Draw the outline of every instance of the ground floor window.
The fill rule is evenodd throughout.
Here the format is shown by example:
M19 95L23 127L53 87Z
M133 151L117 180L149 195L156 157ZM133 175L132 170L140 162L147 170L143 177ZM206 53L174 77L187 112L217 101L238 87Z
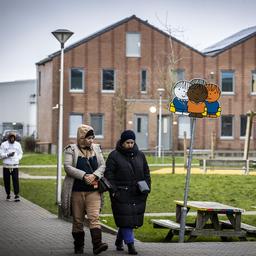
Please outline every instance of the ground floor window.
M72 138L76 138L77 134L77 130L78 126L82 124L83 122L83 115L81 114L70 114L69 119L69 137Z
M222 116L221 119L221 137L228 138L232 138L233 136L233 116L229 115L225 115L227 116Z
M184 134L186 131L186 138L190 139L191 133L190 135L191 123L190 117L186 116L179 116L178 122L179 132L179 139L183 139L184 138Z
M95 137L98 138L103 138L103 128L104 118L103 114L91 114L90 117L90 122L91 126L94 128Z

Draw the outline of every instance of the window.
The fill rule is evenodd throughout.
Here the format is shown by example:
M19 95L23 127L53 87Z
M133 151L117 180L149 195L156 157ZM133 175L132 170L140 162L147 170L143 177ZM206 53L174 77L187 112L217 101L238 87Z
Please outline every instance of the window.
M141 119L139 116L137 119L137 133L140 133L141 131Z
M102 90L105 91L114 91L115 89L115 74L114 70L110 69L103 69L102 74Z
M240 137L244 137L246 134L247 117L246 115L241 115L240 118Z
M256 94L256 71L253 71L252 74L251 88L251 92L254 94Z
M186 116L179 116L179 120L178 118L179 124L179 133L178 135L179 139L183 139L184 137L184 132L186 132L186 138L190 139L190 134L191 136L190 132L191 122L190 117Z
M222 116L221 119L221 137L233 137L233 116Z
M99 138L103 138L103 114L91 114L90 117L91 121L91 125L94 129L95 137Z
M175 71L176 81L183 80L185 79L185 71L182 69L178 69Z
M76 68L72 68L70 72L70 91L73 92L80 92L84 90L84 70L82 69Z
M77 130L78 126L82 124L83 122L83 115L81 114L70 114L69 119L69 137L72 138L76 138L77 134Z
M232 71L221 71L221 85L222 93L233 93L234 91L234 72Z
M141 55L141 37L140 33L134 33L128 32L130 33L126 33L126 57L140 57Z
M146 92L147 90L147 71L145 70L141 70L141 77L140 88L141 92Z

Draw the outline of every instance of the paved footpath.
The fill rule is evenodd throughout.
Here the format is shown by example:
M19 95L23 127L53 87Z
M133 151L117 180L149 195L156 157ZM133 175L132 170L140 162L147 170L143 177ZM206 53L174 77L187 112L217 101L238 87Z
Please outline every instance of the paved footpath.
M46 255L73 255L73 247L71 233L71 223L59 219L54 215L42 208L34 204L23 198L18 203L6 201L4 189L0 185L0 256L29 256L33 255L37 256ZM159 255L164 256L239 256L256 256L256 242L211 242L171 243L144 243L136 241L136 245L139 255L150 256L155 256ZM101 254L106 256L119 255L128 255L127 251L121 252L115 251L114 243L115 237L110 234L104 233L103 238L109 245L109 249ZM88 229L85 227L85 251L84 255L92 255L92 247Z

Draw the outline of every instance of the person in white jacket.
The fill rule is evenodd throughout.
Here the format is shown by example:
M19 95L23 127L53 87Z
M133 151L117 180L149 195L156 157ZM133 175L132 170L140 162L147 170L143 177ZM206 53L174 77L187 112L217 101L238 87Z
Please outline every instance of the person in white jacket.
M10 200L11 199L10 190L10 176L12 176L13 187L15 196L14 199L15 203L20 201L19 194L19 162L22 158L23 154L22 148L20 143L16 141L16 134L11 132L8 136L8 140L2 143L0 147L0 155L2 160L3 158L3 175L5 190L7 195L6 200Z

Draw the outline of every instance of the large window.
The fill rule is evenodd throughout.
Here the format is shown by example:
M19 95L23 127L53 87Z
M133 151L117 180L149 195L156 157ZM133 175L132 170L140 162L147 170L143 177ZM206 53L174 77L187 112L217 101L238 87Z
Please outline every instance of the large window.
M81 114L70 114L69 119L69 137L72 138L76 138L77 134L77 130L78 126L82 124L83 122L83 115Z
M190 139L191 135L190 132L191 134L191 121L190 117L186 116L179 116L178 121L179 132L178 137L179 139L183 139L184 138L184 134L186 131L186 138Z
M103 69L102 72L102 90L105 91L114 91L115 89L115 74L114 70L110 69Z
M140 88L141 92L146 92L147 90L147 71L145 70L141 70L141 75Z
M221 89L222 93L233 93L234 91L234 72L232 71L221 71Z
M103 122L104 122L103 118L103 114L91 114L90 117L90 123L91 125L94 129L95 136L98 138L103 138Z
M228 137L232 138L233 136L233 116L229 115L225 116L222 116L221 119L221 137L225 137L230 138Z
M141 55L141 34L139 33L135 33L130 32L126 33L126 57L140 57Z
M256 94L256 71L253 71L252 73L251 88L251 92L254 94Z
M240 137L244 137L246 134L247 117L246 115L241 115L240 118Z
M84 90L84 70L79 68L72 68L70 71L70 91L73 92L80 92Z

